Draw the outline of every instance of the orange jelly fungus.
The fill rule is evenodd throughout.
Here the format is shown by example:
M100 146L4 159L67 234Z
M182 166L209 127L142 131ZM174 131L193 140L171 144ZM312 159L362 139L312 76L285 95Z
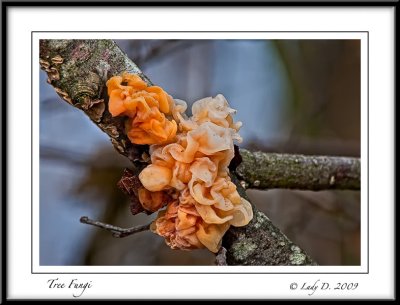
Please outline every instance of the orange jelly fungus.
M173 100L163 89L157 86L149 86L137 75L126 73L121 76L114 76L107 81L107 85L109 98L109 111L113 117L123 115L129 118L126 122L127 135L131 142L135 144L160 144L168 142L174 139L177 129L177 123L173 120L169 120L166 116L171 115L171 107Z
M110 79L107 83L110 100L109 110L113 116L122 115L128 116L128 135L132 142L138 144L150 144L151 163L138 175L143 187L139 192L139 200L145 210L154 212L165 206L151 226L152 231L165 238L167 244L173 249L187 250L201 248L206 248L213 252L217 252L221 245L222 237L231 225L239 227L247 225L254 215L250 203L239 195L235 184L230 181L228 166L234 155L233 140L242 141L238 133L241 126L240 122L234 122L232 116L235 112L222 95L201 99L192 105L192 117L187 117L185 113L187 106L184 101L173 99L160 88L155 86L149 87L137 76L125 73L122 77L117 76Z

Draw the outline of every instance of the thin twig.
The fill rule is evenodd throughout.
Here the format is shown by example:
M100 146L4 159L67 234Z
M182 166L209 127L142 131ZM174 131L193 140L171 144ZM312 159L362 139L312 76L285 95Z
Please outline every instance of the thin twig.
M83 216L80 218L80 222L86 224L92 225L106 230L111 232L113 237L120 238L121 238L135 234L140 232L149 230L150 228L151 223L144 225L128 228L123 228L93 220L87 217L87 216Z

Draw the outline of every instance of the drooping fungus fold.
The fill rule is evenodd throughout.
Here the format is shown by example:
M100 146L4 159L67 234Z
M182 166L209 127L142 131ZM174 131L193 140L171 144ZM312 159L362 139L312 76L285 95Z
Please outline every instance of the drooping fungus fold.
M152 223L151 230L156 233L165 238L167 244L173 249L178 249L187 250L199 248L204 248L204 245L201 243L196 234L198 227L202 221L194 206L181 204L177 201L173 201L167 206L166 210L159 212L157 219Z
M170 201L168 194L162 191L158 191L152 192L148 190L145 188L140 188L138 191L138 195L140 203L146 211L155 212L157 211L164 206Z
M253 218L253 212L249 202L239 196L235 185L230 180L228 166L234 155L234 140L241 142L238 132L242 124L233 120L232 116L235 112L222 95L202 99L195 102L192 107L192 117L187 117L185 113L187 106L184 101L174 100L159 87L154 86L148 87L138 76L125 73L121 76L112 77L107 83L110 99L109 110L112 116L123 115L128 117L126 124L128 137L134 144L150 144L151 163L138 175L144 189L139 190L139 200L145 210L153 212L167 205L166 209L159 212L158 216L151 226L152 231L165 238L166 242L171 248L187 250L205 247L214 253L218 251L223 236L230 226L244 226Z

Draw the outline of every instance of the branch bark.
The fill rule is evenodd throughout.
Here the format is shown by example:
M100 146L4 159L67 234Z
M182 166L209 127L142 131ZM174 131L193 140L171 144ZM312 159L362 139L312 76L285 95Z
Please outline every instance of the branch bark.
M317 265L308 254L285 236L271 221L265 214L260 211L252 204L254 216L248 225L243 227L231 227L224 236L222 245L227 249L226 258L227 265ZM250 202L244 189L236 176L231 174L232 181L236 184L239 194Z
M360 190L360 159L356 158L321 156L312 156L281 154L258 152L251 152L245 149L239 149L243 160L236 169L236 173L246 184L246 188L265 189L278 188L312 190L341 189L354 190Z
M148 147L131 144L124 132L124 118L113 118L108 111L108 99L105 88L105 83L108 78L126 71L139 74L147 83L152 84L138 68L118 47L112 40L40 40L40 67L47 72L49 77L48 81L54 88L63 100L85 112L100 129L108 134L113 145L119 153L129 158L136 170L140 169L148 159L147 153ZM223 239L223 245L227 250L226 258L229 265L315 265L313 261L305 252L295 245L262 213L253 206L254 212L254 219L245 227L239 228L231 227ZM236 176L232 176L240 194L248 199Z

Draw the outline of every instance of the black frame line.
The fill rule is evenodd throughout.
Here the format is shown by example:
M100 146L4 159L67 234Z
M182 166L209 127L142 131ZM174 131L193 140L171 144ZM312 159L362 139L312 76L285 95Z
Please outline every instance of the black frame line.
M31 31L31 274L369 274L369 31ZM33 272L33 61L33 37L34 33L367 33L367 173L367 230L367 272ZM70 267L103 267L101 266L82 266L67 266ZM48 267L64 267L62 266L45 266ZM155 266L159 268L164 266ZM146 266L150 268L154 266ZM133 265L129 267L136 267Z
M30 33L369 33L369 31L33 31ZM285 38L287 40L291 40L286 38Z
M398 0L345 0L280 0L251 0L247 2L238 0L221 0L217 1L209 0L195 0L188 5L185 0L164 1L156 0L142 1L132 2L128 0L123 1L119 0L112 2L102 0L96 1L84 1L80 2L79 0L65 1L60 1L55 4L51 0L43 1L35 1L34 3L27 1L8 1L4 1L6 6L21 7L21 6L50 7L71 7L79 5L80 6L92 6L96 3L96 7L146 7L157 6L162 8L177 7L233 7L283 7L287 6L296 7L343 7L343 5L350 6L374 7L393 6L397 4Z

